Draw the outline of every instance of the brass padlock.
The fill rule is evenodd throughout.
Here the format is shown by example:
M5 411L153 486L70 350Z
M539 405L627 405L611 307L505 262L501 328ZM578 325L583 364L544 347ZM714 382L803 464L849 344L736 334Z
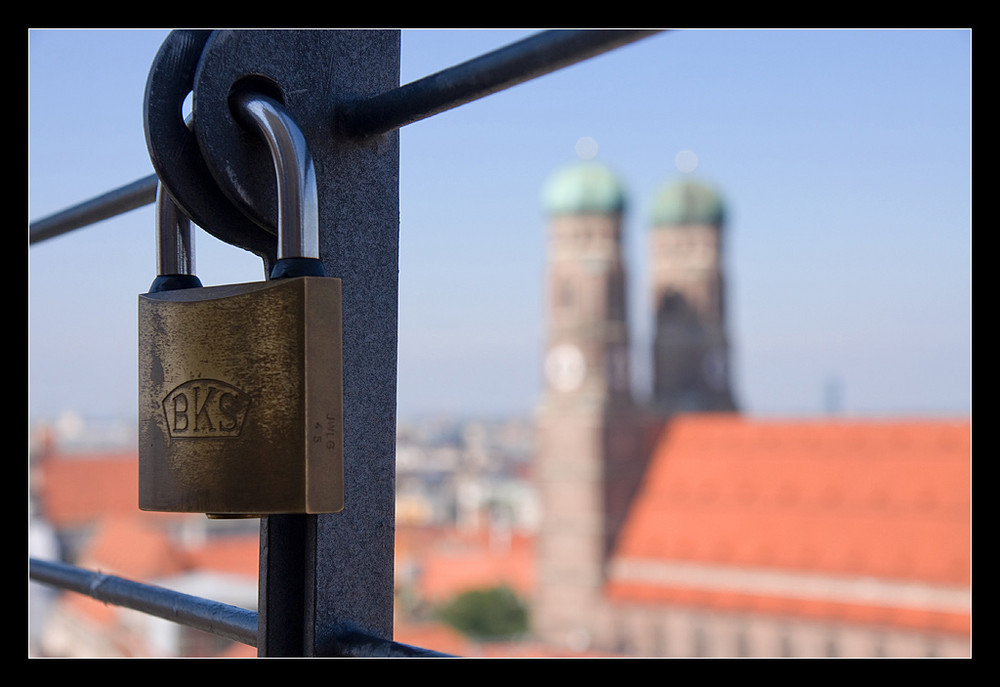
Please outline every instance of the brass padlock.
M344 505L341 280L324 276L319 256L316 184L311 161L299 131L278 103L265 98L250 98L243 107L271 148L279 186L279 254L268 282L202 287L191 269L182 266L172 275L163 260L150 292L139 296L139 506L141 510L206 513L211 517L257 516L282 513L319 513L341 511ZM159 203L158 232L181 235L183 222L173 220L165 197ZM174 238L174 246L188 247L191 242Z

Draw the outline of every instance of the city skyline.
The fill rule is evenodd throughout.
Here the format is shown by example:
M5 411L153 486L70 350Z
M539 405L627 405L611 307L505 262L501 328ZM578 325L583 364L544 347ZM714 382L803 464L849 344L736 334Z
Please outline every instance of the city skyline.
M697 177L714 182L728 202L727 282L737 401L748 414L813 414L823 412L827 390L837 387L845 414L968 414L971 402L971 32L961 31L670 31L401 129L398 416L448 412L481 415L529 415L540 396L544 325L542 313L545 224L539 197L548 175L575 159L578 140L595 141L596 158L617 172L630 195L626 218L629 304L638 392L648 371L652 319L646 292L646 214L658 187L680 175L674 159L683 150L698 156ZM135 412L135 301L153 277L152 207L147 207L29 249L29 418L53 417L64 411L127 417ZM45 216L151 173L140 117L146 71L166 31L31 31L29 37L29 221ZM523 31L402 31L402 84L531 35ZM198 273L207 284L261 279L260 260L198 232Z

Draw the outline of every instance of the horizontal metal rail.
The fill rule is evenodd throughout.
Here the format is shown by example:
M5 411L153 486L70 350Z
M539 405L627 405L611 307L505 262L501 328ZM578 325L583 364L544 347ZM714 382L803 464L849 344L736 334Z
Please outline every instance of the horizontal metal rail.
M344 134L360 138L384 133L497 92L651 35L657 31L583 31L548 31L361 102L345 104L335 115ZM258 613L221 603L60 563L29 559L29 577L35 581L81 593L104 602L122 606L256 647L258 643ZM155 202L158 180L155 174L29 224L29 244L34 244ZM385 657L448 657L442 653L357 634L326 638L322 643L324 656Z
M576 30L572 31L547 31L523 40L364 101L347 105L339 115L343 131L354 136L367 136L390 131L633 42L658 32L646 30ZM34 244L154 202L157 176L153 175L29 224L29 244Z
M257 612L113 576L87 570L63 563L29 559L29 575L32 580L84 594L103 602L125 607L186 625L251 646L257 645Z
M124 213L155 202L157 182L157 176L153 174L90 200L31 223L29 230L29 244L33 244Z
M142 612L185 625L253 647L257 646L258 624L257 612L102 573L84 569L64 563L40 560L31 558L29 562L29 576L32 580L58 588L80 593L103 602ZM348 657L452 657L447 654L357 634L333 638L329 643L329 655Z
M387 132L538 77L646 37L658 31L622 30L555 30L544 32L366 100L346 106L340 116L345 133L355 136L366 136Z

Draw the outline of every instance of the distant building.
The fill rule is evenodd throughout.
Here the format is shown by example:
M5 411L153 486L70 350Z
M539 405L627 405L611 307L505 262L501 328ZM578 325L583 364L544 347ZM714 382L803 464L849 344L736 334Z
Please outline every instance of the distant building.
M545 389L535 415L533 474L537 494L526 488L528 432L518 422L505 427L470 426L446 439L398 436L396 529L397 641L464 655L551 656L969 656L971 651L971 429L969 420L762 420L741 416L730 375L723 262L726 208L716 189L689 179L666 186L654 200L648 237L653 328L651 399L640 402L632 392L626 263L623 249L624 187L607 167L590 161L559 170L545 190L549 237L546 297ZM94 569L249 608L256 602L259 533L257 520L210 520L201 515L138 512L136 450L65 454L43 440L31 462L32 552ZM70 593L31 588L29 636L33 655L96 656L253 656L255 651L182 626ZM501 585L531 599L532 641L483 646L432 622L434 608L463 591Z
M30 545L37 546L40 526L51 532L48 550L32 554L44 560L60 560L91 570L253 610L257 602L259 520L210 520L201 514L140 512L137 506L138 458L135 449L109 451L63 452L48 440L32 451L30 497L33 507ZM177 623L78 594L38 585L48 596L40 600L32 588L30 625L31 656L100 657L256 656L253 648Z
M688 178L666 186L654 200L649 238L654 326L652 400L640 405L630 391L629 330L621 228L627 200L618 178L602 164L584 161L556 172L544 192L548 226L546 385L537 412L537 477L543 517L538 540L533 626L539 638L551 646L627 655L674 656L961 656L970 654L970 426L968 421L761 421L740 417L731 384L722 261L726 210L717 190Z

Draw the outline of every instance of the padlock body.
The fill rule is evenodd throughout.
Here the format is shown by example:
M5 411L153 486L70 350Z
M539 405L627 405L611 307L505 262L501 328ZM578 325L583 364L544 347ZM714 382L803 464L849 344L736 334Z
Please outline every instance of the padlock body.
M341 282L336 278L298 277L261 282L150 293L139 296L139 506L141 510L204 513L223 516L337 512L344 507Z

